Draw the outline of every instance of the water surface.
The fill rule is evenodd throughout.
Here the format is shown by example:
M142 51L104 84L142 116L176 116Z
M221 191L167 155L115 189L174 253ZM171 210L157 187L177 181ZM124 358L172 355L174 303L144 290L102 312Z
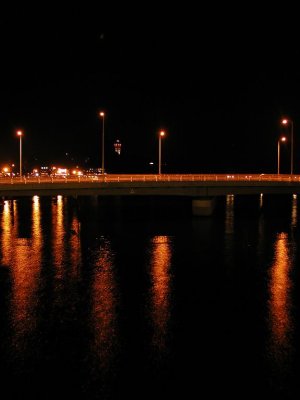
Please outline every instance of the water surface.
M53 399L78 397L82 399L161 398L165 399L230 396L234 398L262 395L274 398L295 398L300 396L299 382L299 249L300 241L297 196L244 197L230 196L219 199L216 212L212 217L191 217L189 200L166 199L159 204L146 199L135 200L101 199L89 197L76 200L60 196L52 197L35 197L3 201L0 211L0 352L1 390L9 393L9 398Z

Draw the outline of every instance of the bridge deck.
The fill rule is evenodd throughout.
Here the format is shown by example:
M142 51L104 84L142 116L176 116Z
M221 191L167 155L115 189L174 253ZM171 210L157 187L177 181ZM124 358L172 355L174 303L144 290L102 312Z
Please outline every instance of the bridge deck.
M107 175L84 177L47 177L1 178L0 181L0 195L5 197L41 195L68 195L72 196L85 195L145 195L206 197L210 197L231 194L239 194L246 195L263 193L268 194L300 193L300 175L272 175L262 174L232 175L220 174L216 175L208 174L172 174L168 175Z

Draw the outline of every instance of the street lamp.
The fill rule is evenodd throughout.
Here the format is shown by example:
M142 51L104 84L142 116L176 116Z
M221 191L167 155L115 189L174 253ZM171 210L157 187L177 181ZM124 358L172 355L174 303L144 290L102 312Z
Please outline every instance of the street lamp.
M102 117L102 174L104 174L104 124L105 114L104 112L100 112L100 117Z
M278 139L278 153L277 172L278 176L280 173L280 142L284 142L286 141L286 137L282 137Z
M290 173L292 176L293 172L293 163L294 165L293 158L294 158L293 151L293 138L294 140L293 135L294 137L293 130L293 121L290 119L284 119L281 121L283 125L287 125L290 124L291 126L291 171Z
M20 178L22 178L22 139L23 133L20 129L18 132L17 130L17 136L19 136L20 140Z
M161 174L161 141L162 137L166 136L165 135L165 132L164 131L160 131L159 134L159 169L158 173Z

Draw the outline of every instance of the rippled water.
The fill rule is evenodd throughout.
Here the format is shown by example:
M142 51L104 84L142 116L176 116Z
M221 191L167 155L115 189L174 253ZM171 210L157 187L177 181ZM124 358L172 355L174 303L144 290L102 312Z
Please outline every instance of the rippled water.
M219 398L227 395L236 398L261 395L274 398L298 398L300 394L299 335L299 251L300 241L297 196L245 197L229 196L219 199L215 215L211 217L191 217L189 200L164 199L159 205L155 199L112 199L82 198L77 201L59 196L40 198L36 197L5 201L0 209L0 354L1 390L10 399L45 399L78 397L82 399L161 398Z

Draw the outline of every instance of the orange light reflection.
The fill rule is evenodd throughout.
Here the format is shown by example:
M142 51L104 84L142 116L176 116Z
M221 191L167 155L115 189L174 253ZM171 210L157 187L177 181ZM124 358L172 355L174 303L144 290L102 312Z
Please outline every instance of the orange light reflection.
M35 328L36 314L36 310L38 299L38 286L41 263L41 234L40 211L38 198L34 198L33 202L32 217L32 238L19 238L14 233L14 252L11 256L12 292L11 314L14 331L14 340L20 345L26 337ZM18 205L16 201L14 204L14 217L17 222L18 219Z
M55 201L52 202L52 229L53 231L52 236L53 240L52 244L52 248L54 260L54 265L56 268L56 279L60 280L62 277L62 262L64 258L64 235L65 231L63 221L64 216L63 211L63 196L58 195Z
M293 194L292 201L292 209L291 220L291 224L292 228L296 228L297 226L297 195L295 194Z
M1 238L2 236L1 244L2 260L2 264L7 266L11 264L12 255L13 253L12 251L13 247L11 244L15 237L14 220L14 213L13 202L9 200L5 200L4 203L2 216L1 223L2 233Z
M92 325L94 328L94 350L98 357L102 369L107 371L112 361L115 353L117 342L116 312L117 302L117 291L114 272L113 256L110 242L103 238L97 257L94 276L93 286Z
M226 198L226 204L225 223L225 233L228 234L232 234L234 231L234 195L227 195Z
M171 282L171 256L172 252L171 245L171 239L167 236L155 236L152 240L151 252L152 256L150 269L151 285L151 302L153 329L153 345L160 350L164 350L166 347L166 342L168 329L168 325L170 318L170 304Z
M225 222L224 249L224 260L231 270L234 264L233 260L234 248L236 242L234 235L234 222L235 216L234 203L235 199L234 195L231 194L226 196Z
M73 215L72 220L71 229L71 233L72 235L69 242L70 243L70 247L71 277L73 278L78 278L78 274L80 270L81 262L81 252L80 231L80 223L78 219L77 215Z
M288 237L287 233L279 233L275 245L275 256L274 263L271 270L270 285L270 316L271 342L272 352L277 358L283 355L290 346L290 335L292 330L291 309L291 300L290 296L291 286L291 281L289 275L290 271L291 261L288 249Z

